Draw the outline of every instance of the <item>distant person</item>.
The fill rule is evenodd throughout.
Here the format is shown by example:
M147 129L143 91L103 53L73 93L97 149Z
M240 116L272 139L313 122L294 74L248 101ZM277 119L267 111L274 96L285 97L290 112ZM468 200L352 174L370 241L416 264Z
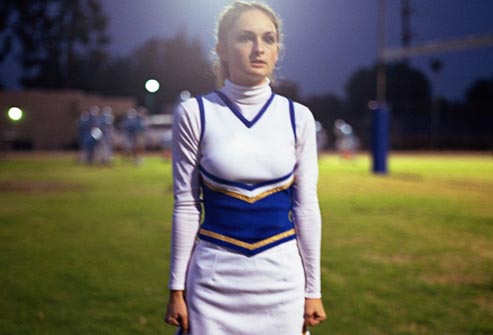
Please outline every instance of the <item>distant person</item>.
M102 137L102 132L98 124L98 119L100 115L100 108L94 105L89 108L88 115L87 126L89 131L84 131L84 140L85 162L89 164L94 164L96 157L96 149Z
M341 119L337 119L334 124L333 132L336 138L335 146L341 157L346 160L352 160L355 156L360 144L358 137L354 134L353 129L348 123Z
M144 132L145 128L144 123L145 117L142 111L138 112L136 108L132 108L127 111L125 118L122 123L122 128L125 134L126 142L126 148L125 153L132 159L133 159L136 165L140 165L141 161L142 149Z
M328 142L328 137L327 132L319 121L315 121L316 134L317 148L319 152L321 151L327 146Z
M124 142L124 154L129 157L132 157L136 143L136 138L135 134L137 112L135 108L130 108L127 112L121 123L121 128L124 134L125 141Z
M271 92L271 77L278 60L282 36L279 17L265 4L236 1L225 9L218 23L216 51L219 59L217 71L220 87L217 91L179 103L174 115L172 145L174 201L171 255L170 294L165 321L182 328L183 333L200 335L300 335L305 326L315 326L324 321L326 317L321 298L320 268L321 218L317 195L318 168L315 123L309 108Z
M80 151L79 157L79 161L83 163L87 163L88 159L88 148L91 129L91 125L90 114L86 109L80 115L77 126L78 126L78 140Z
M147 108L141 106L137 110L137 117L139 125L139 130L136 135L136 164L141 165L144 154L146 147L146 134L147 126L148 112Z
M113 146L113 128L114 118L111 107L106 106L102 108L101 115L99 119L99 126L102 132L102 136L100 146L101 160L101 164L108 165L112 164Z

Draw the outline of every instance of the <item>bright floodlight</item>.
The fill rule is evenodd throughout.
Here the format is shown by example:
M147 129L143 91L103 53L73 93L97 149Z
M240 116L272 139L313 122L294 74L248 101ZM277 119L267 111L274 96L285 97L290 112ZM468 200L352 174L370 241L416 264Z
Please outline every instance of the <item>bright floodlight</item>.
M160 86L159 82L157 80L153 79L150 79L146 81L145 86L146 90L151 93L154 93L158 91Z
M14 121L18 121L22 118L23 114L23 112L20 108L16 107L11 107L8 111L8 115L11 120Z

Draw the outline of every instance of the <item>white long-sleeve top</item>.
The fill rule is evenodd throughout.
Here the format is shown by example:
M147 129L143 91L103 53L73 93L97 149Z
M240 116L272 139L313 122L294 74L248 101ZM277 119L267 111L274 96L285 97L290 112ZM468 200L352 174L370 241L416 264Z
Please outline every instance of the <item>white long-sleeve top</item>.
M199 164L201 159L200 142L202 127L199 107L195 99L190 99L177 106L174 116L172 155L173 159L174 201L172 239L171 267L169 285L170 290L183 290L185 286L186 273L200 224L201 212ZM321 219L317 193L318 168L315 125L311 112L303 105L295 103L294 108L297 141L295 150L296 160L292 198L293 212L293 221L295 226L298 246L302 258L305 275L305 295L308 299L321 297L320 269ZM254 87L242 87L227 81L220 91L228 97L246 120L253 120L272 93L269 83ZM217 95L211 94L206 98L222 103ZM276 129L272 129L273 137ZM273 160L269 164L276 164Z

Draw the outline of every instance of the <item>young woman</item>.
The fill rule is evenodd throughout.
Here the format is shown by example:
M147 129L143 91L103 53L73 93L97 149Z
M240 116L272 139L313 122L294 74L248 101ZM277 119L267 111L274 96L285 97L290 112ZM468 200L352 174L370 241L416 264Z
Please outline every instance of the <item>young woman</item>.
M225 9L220 18L217 31L218 76L221 88L214 92L183 102L175 111L173 146L174 207L169 303L165 321L195 335L247 335L260 334L299 335L306 326L315 326L326 319L321 297L320 278L320 253L321 221L317 195L318 170L314 119L307 108L284 97L272 93L270 84L281 46L281 24L276 14L264 4L238 1ZM204 214L201 223L202 205Z

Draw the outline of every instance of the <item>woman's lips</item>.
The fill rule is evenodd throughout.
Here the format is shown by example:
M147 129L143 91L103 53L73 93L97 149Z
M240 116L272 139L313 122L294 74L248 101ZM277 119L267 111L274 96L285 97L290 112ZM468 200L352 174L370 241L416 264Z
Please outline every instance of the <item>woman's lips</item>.
M266 62L262 60L252 60L251 63L253 66L260 67L266 65Z

